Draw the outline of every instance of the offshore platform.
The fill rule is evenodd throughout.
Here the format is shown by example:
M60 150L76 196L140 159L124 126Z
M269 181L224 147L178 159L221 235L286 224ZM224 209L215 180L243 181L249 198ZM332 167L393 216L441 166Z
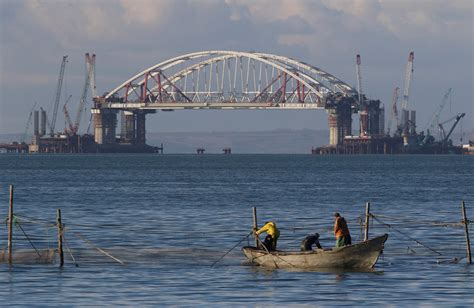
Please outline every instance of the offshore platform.
M287 57L264 53L215 50L191 53L166 60L150 67L128 79L111 91L98 96L95 80L95 55L85 54L86 69L85 80L73 122L67 106L72 96L66 99L62 109L66 125L62 131L55 132L65 68L68 56L63 56L50 121L45 110L31 110L25 132L25 137L29 126L33 120L33 137L30 145L23 142L0 145L0 151L40 153L163 152L163 146L153 147L146 144L146 115L177 110L208 110L212 109L227 110L243 109L256 110L324 110L328 113L329 131L329 145L312 149L312 154L341 154L460 153L460 147L454 147L449 139L458 122L464 117L464 112L445 122L440 121L440 114L451 92L447 93L426 132L416 133L416 111L408 109L410 88L413 71L414 52L410 52L407 63L400 119L397 105L399 87L395 88L388 122L385 126L385 110L380 100L370 99L363 94L361 82L361 57L356 55L357 90L331 74L313 65ZM358 115L359 128L357 134L352 134L353 114ZM81 126L85 109L91 109L87 128ZM88 104L87 95L90 88L93 104ZM450 129L445 132L444 125L454 120ZM438 138L434 137L438 129Z
M438 109L434 114L426 131L417 132L416 110L408 110L409 96L413 72L414 52L409 52L405 75L405 82L401 107L401 117L400 119L397 105L399 96L399 87L394 88L388 122L385 127L384 110L379 100L371 100L366 98L362 91L361 78L361 60L360 55L356 55L357 95L357 107L349 106L349 103L335 105L340 109L333 114L329 110L330 145L311 149L312 154L462 154L462 147L454 146L450 138L459 121L464 117L466 113L460 113L444 121L440 121L440 115L452 91L451 87L444 96ZM352 135L350 130L353 112L357 112L359 116L359 135ZM444 126L451 122L454 122L447 133Z

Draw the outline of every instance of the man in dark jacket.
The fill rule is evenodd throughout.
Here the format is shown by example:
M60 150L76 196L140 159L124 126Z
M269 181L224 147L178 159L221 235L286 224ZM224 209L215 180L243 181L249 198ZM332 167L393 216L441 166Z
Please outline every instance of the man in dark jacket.
M309 234L301 243L301 251L313 251L312 246L315 245L318 249L322 249L322 248L319 242L319 234L317 233L313 233L315 234Z

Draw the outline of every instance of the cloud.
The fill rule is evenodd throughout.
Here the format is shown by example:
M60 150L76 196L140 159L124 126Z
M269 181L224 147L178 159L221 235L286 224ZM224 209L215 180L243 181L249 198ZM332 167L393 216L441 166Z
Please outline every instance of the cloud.
M169 9L172 5L172 1L165 1L143 0L134 1L126 0L121 0L120 4L123 10L123 14L119 17L128 25L133 24L152 25L160 22L166 15Z
M55 87L58 65L62 55L71 55L66 74L77 74L69 88L80 89L82 85L83 53L88 51L97 53L97 83L102 92L109 90L141 70L168 58L193 51L216 49L253 50L285 55L319 66L350 84L354 84L354 55L359 52L363 58L364 88L373 96L389 101L393 87L402 83L407 54L411 49L416 51L413 102L432 108L429 102L438 101L443 93L433 93L432 88L456 87L460 103L469 109L468 101L472 103L473 3L469 0L442 1L376 0L301 0L229 0L223 1L161 0L90 0L46 1L34 0L16 1L2 0L0 4L0 50L1 64L0 89L4 98L0 104L8 104L9 108L2 108L2 114L8 109L8 127L14 127L16 108L7 97L25 88L30 89L38 96L50 97Z
M472 35L472 15L473 3L470 1L459 1L461 0L447 2L438 0L426 1L384 1L380 0L382 10L377 16L377 21L399 37L402 38L422 38L428 36L435 36L446 35L460 37L469 33Z
M80 1L48 2L36 0L32 0L24 3L24 9L19 11L18 18L28 24L33 24L51 35L65 48L75 47L80 42L92 40L96 41L100 39L117 39L119 32L119 22L115 17L119 11L116 6L110 5L105 1Z

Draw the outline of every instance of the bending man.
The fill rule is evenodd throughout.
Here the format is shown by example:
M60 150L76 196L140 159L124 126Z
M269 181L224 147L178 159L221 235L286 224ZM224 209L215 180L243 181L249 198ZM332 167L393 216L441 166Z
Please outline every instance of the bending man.
M277 243L278 237L279 239L280 232L273 221L269 221L265 223L265 225L255 232L257 236L266 231L267 235L263 244L267 249L268 251L272 251L276 250Z
M319 234L317 233L313 234L309 234L301 243L301 251L313 251L312 246L315 245L318 249L322 249L322 246L320 245L319 238Z

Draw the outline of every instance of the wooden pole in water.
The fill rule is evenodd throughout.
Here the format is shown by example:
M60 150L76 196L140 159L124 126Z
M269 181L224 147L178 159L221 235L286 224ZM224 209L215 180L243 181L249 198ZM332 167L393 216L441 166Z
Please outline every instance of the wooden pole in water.
M472 264L472 258L471 254L470 241L468 227L469 222L467 218L466 212L465 205L464 201L461 202L463 216L463 220L465 228L465 232L467 249L467 255L469 264Z
M8 226L8 261L11 266L12 262L12 248L13 250L12 236L13 228L12 230L13 222L13 195L14 189L13 185L10 185L9 190L10 194L9 205Z
M258 247L258 241L257 237L255 233L257 230L257 216L256 207L253 207L253 228L255 239L255 247Z
M60 267L63 267L64 263L63 243L63 228L61 216L61 210L59 209L57 209L57 218L58 238L58 251L60 258Z
M368 239L369 231L369 227L370 209L370 202L367 202L366 205L366 213L365 226L364 241L367 241Z

